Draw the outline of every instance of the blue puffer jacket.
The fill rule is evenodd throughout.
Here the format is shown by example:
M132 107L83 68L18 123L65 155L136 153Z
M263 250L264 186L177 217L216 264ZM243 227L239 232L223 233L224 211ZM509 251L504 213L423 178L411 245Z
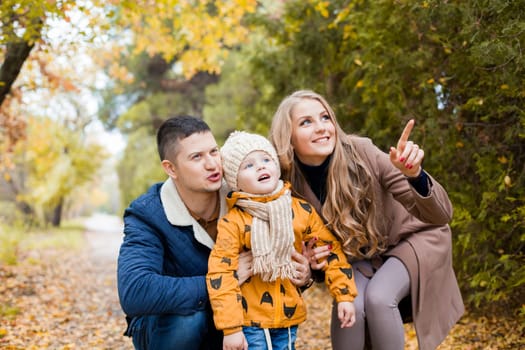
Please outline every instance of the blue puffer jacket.
M118 290L121 306L126 315L131 317L141 315L164 314L168 313L173 314L188 315L209 307L205 278L208 267L208 259L211 249L209 242L201 243L196 239L194 220L184 207L177 203L180 199L169 179L166 183L153 185L147 192L131 203L124 213L124 239L120 249L118 261ZM167 210L163 204L167 198L176 205L169 204ZM173 224L174 220L188 224L179 226Z

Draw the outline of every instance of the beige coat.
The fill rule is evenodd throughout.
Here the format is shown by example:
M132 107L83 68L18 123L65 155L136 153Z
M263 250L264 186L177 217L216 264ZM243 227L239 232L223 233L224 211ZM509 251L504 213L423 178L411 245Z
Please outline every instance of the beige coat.
M377 209L377 226L388 242L389 250L383 255L398 257L405 265L409 271L411 286L412 315L420 349L425 350L435 349L445 338L454 324L458 321L464 311L462 298L452 266L452 254L451 231L448 224L452 216L452 205L444 188L433 178L429 175L431 182L431 194L427 197L422 197L410 185L402 173L391 164L388 154L380 150L367 138L349 136L372 175ZM319 203L311 191L297 189L299 193L304 193L306 197L320 213Z

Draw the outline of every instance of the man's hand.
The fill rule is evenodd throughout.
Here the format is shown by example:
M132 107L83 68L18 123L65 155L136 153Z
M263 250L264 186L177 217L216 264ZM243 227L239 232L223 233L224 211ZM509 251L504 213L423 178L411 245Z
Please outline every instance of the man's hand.
M253 256L251 252L252 251L245 251L240 254L239 257L237 273L238 278L239 286L241 285L253 275L252 265L253 263Z
M242 331L227 335L225 335L223 341L223 350L248 350L248 344Z
M419 176L421 170L421 166L424 156L424 151L416 144L412 141L408 140L411 132L415 123L415 122L412 118L406 125L398 142L396 148L390 146L390 159L393 165L401 171L405 176L413 178Z
M306 257L294 250L292 253L292 258L295 268L294 277L290 279L294 285L298 287L302 287L310 280L311 276L311 272L308 260ZM303 244L303 253L304 251L304 242Z
M292 253L292 257L293 263L295 267L294 277L291 279L292 283L298 287L304 286L310 279L312 275L311 274L310 265L308 259L304 256L305 252L305 246L303 242L303 254L298 253L294 250ZM239 285L241 285L253 275L252 265L253 263L253 256L251 251L242 252L239 256L239 260L237 273L239 281Z
M326 266L327 262L326 258L330 255L330 251L331 247L329 245L325 245L314 248L316 241L317 243L317 238L312 238L305 246L303 242L303 254L307 259L309 263L311 268L315 270L321 270Z

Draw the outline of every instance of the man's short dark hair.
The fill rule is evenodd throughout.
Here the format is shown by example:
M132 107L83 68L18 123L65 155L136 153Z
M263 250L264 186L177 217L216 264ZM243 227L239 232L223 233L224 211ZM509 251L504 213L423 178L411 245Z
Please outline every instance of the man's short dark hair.
M207 123L199 118L187 115L182 115L167 119L162 123L157 132L157 147L160 158L161 161L165 159L170 152L175 150L176 144L179 140L186 138L196 133L211 131Z

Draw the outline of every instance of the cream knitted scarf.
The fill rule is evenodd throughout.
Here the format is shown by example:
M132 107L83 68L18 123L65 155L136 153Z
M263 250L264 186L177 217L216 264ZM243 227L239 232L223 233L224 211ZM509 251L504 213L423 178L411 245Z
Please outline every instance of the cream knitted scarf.
M263 281L274 281L278 278L288 279L294 277L294 268L291 256L294 246L294 236L292 219L291 194L290 190L286 189L282 195L271 201L264 203L247 199L240 199L235 203L253 216L251 231L251 242L253 258L253 273L260 275ZM271 194L274 195L281 191L284 185L281 180L277 189Z

